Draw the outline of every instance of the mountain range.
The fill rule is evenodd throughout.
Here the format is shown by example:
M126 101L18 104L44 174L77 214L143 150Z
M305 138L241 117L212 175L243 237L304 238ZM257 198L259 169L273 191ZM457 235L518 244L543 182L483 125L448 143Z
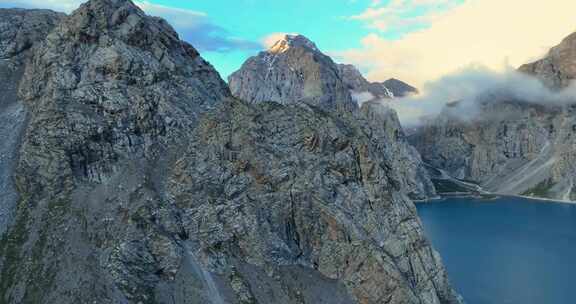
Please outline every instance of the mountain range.
M286 35L268 49L250 58L225 82L211 65L163 19L147 15L130 0L88 0L70 15L44 10L0 9L0 154L0 303L109 303L360 304L456 304L465 302L451 285L441 259L424 234L414 203L450 193L495 193L574 200L576 108L571 100L531 102L503 92L487 92L476 100L477 112L464 116L458 102L448 103L440 114L406 135L391 104L419 91L394 77L383 82L369 82L354 65L338 64L303 35ZM572 34L540 60L520 67L518 72L537 78L553 93L568 89L576 75L576 35Z
M0 9L0 83L5 94L0 97L0 184L2 188L0 223L0 303L340 303L463 303L461 298L451 286L440 257L427 240L411 199L436 195L418 152L409 145L394 111L376 102L356 103L336 64L303 37L286 37L269 50L249 60L226 84L193 46L183 41L164 19L148 16L129 0L88 0L70 15L43 10Z

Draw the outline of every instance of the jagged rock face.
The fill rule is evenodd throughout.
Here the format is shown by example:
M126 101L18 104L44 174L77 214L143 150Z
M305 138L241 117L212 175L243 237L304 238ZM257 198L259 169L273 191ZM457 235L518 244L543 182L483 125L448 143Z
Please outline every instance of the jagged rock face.
M382 84L392 92L393 96L398 97L403 97L415 94L418 94L419 92L416 88L400 80L393 78L392 78L383 82Z
M395 111L379 102L373 101L362 103L361 112L362 116L371 125L370 129L374 137L379 137L378 144L382 146L386 158L393 159L395 164L402 171L401 180L403 192L407 193L410 198L414 200L424 200L436 197L436 192L428 173L417 150L408 142L397 115Z
M573 106L556 107L536 105L522 102L511 102L498 101L483 105L474 121L460 121L456 112L446 109L440 117L418 131L410 140L417 148L425 161L434 167L447 171L451 176L462 179L476 181L487 191L506 194L520 194L538 197L571 200L576 199L576 194L573 190L576 155L573 148L575 141L573 134L576 129L576 118Z
M327 56L320 52L313 42L300 35L287 35L284 39L279 41L267 51L261 52L256 56L250 58L242 65L241 69L230 75L228 81L232 95L249 102L275 101L281 103L305 103L321 106L328 109L335 109L348 111L357 109L357 104L352 99L347 87L340 77L337 65Z
M410 164L399 159L397 120L390 120L389 114L366 110L365 117L352 112L326 110L316 106L269 103L254 105L234 99L214 69L189 45L179 40L173 29L160 19L147 16L129 0L90 0L58 24L43 41L34 46L18 90L28 114L13 176L20 197L11 229L0 238L0 302L5 303L329 303L461 303L458 296L450 286L439 257L424 237L413 203L406 197L414 186L407 183L405 173Z
M179 40L174 30L163 20L147 16L131 2L126 0L94 0L86 3L56 26L39 45L35 46L31 61L26 67L19 91L29 116L18 157L15 179L20 198L14 223L0 243L0 297L3 303L73 303L77 302L122 303L133 299L132 294L140 294L142 290L127 290L128 286L154 286L169 274L155 274L161 267L155 264L170 261L173 236L164 234L161 226L155 225L146 211L157 211L163 200L161 189L168 165L196 124L199 116L230 95L228 88L211 66L202 59L193 47Z
M311 64L298 59L299 53L304 52L305 56L311 55L320 57L323 67L331 71L336 67L338 75L332 75L332 79L340 80L354 101L362 104L362 111L352 111L358 120L367 120L371 125L373 132L381 134L381 144L386 146L387 157L395 158L399 165L406 170L403 180L403 190L409 194L410 198L420 200L437 196L418 153L405 141L404 134L395 112L374 101L381 98L389 98L394 95L380 84L368 82L353 65L334 64L331 59L320 52L313 42L302 36L288 36L284 39L279 41L267 51L249 59L240 70L232 75L229 80L232 92L235 95L253 102L274 101L284 104L310 104L318 106L325 111L334 109L333 105L303 102L298 102L298 97L293 94L276 95L272 100L261 96L254 99L253 94L268 93L267 87L283 87L290 92L299 92L300 87L292 82L286 82L276 77L270 78L269 74L281 71L288 73L299 71L291 65L285 66L287 60L296 61L308 68ZM276 57L270 60L272 69L253 68L255 64L259 65L274 53ZM320 99L330 100L334 97L333 88L322 92L325 96ZM248 78L256 91L243 89ZM253 81L253 79L269 79L266 85L262 85L262 81ZM303 82L307 81L308 77L304 73ZM283 90L271 90L278 93ZM340 84L337 89L340 90Z
M551 49L546 57L533 63L523 65L518 69L521 71L535 76L542 80L544 84L554 89L560 89L569 86L574 79L576 79L576 32L567 37L557 46Z
M380 83L381 82L370 82L364 78L360 72L354 65L346 64L339 64L338 66L340 75L344 82L347 86L354 100L360 103L382 99L386 99L404 97L409 95L418 93L417 89L399 80L392 78Z
M215 277L215 281L225 283L229 279L231 291L246 303L458 303L458 298L448 285L445 273L436 254L422 235L422 229L413 204L402 194L404 168L388 153L383 134L372 132L368 122L360 121L353 115L339 115L311 107L266 103L256 106L237 101L227 104L204 120L188 150L188 154L178 162L169 188L176 205L186 211L182 216L186 234L194 246L195 254ZM335 287L335 293L324 292L321 298L314 299L308 288L301 291L293 285L300 281L309 282L309 275L322 285ZM261 281L253 281L258 276L267 278ZM228 303L225 293L218 295ZM272 291L276 298L269 298Z
M4 233L7 226L11 223L18 196L13 183L14 170L17 159L17 150L19 146L21 133L26 116L26 112L17 95L18 87L22 77L26 62L29 58L32 48L38 41L42 40L60 19L64 16L51 11L37 10L0 9L0 144L0 236Z
M0 9L0 42L0 59L5 61L10 60L14 60L20 57L25 57L26 53L32 46L45 37L64 15L60 13L53 12L48 10L35 10L13 9Z

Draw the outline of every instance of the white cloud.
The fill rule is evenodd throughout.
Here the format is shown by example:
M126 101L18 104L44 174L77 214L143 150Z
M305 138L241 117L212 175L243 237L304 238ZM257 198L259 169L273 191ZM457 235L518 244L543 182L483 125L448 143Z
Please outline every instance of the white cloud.
M378 30L382 32L401 32L405 31L407 27L418 25L425 26L432 22L449 9L454 7L458 4L458 0L393 0L384 4L377 0L373 0L365 11L359 14L348 17L349 20L356 20L365 23L367 27Z
M156 16L160 16L165 19L169 21L174 27L179 28L189 28L198 26L201 22L205 22L205 18L207 17L206 13L172 7L165 6L152 3L148 1L134 1L138 6L148 14Z
M368 78L375 81L395 77L420 86L425 82L453 72L471 64L479 64L495 70L504 70L506 63L516 66L533 60L543 55L547 49L561 41L563 37L576 30L576 22L573 15L576 10L576 1L556 0L549 0L545 3L533 0L471 0L444 13L433 21L427 29L408 34L398 41L386 40L377 32L368 35L363 39L361 48L334 53L340 61L354 63L368 72ZM417 0L418 3L435 2L431 0ZM374 21L377 17L363 20ZM376 16L377 12L371 12L372 16Z
M547 105L572 104L576 99L576 83L560 91L552 91L541 82L535 78L519 72L510 66L502 71L496 71L480 66L470 66L454 73L440 78L425 85L420 95L410 96L387 103L396 110L404 126L411 126L416 125L431 117L435 117L439 113L444 110L447 103L458 102L455 106L450 107L451 113L455 114L457 118L464 120L479 119L478 102L483 100L498 101L514 100L537 104Z

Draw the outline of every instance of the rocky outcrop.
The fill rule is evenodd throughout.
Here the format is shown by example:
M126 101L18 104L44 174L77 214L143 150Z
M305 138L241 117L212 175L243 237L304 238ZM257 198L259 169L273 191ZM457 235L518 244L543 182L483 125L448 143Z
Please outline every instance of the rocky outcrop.
M186 228L186 235L198 242L195 256L201 257L209 270L220 278L233 278L232 290L248 303L383 303L458 303L458 298L450 288L438 257L422 235L422 229L413 204L402 194L404 171L396 159L390 156L382 139L386 135L371 131L370 125L353 116L326 112L313 107L267 103L255 106L233 101L212 114L203 122L185 157L178 162L170 188L176 205L185 210L182 220ZM296 282L309 282L314 278L323 286L339 287L333 292L323 292L318 296L317 291L295 287ZM260 281L253 281L257 274L267 279ZM267 296L272 290L276 296L275 301Z
M340 112L355 115L358 120L366 121L370 124L372 131L378 133L388 157L395 158L398 163L405 171L403 178L403 190L413 199L420 200L435 197L436 193L417 151L409 145L405 139L404 133L394 110L393 110L376 101L382 98L392 98L392 94L388 89L380 84L368 82L353 65L336 64L327 56L321 53L314 43L302 36L287 35L284 39L279 40L269 50L247 60L240 70L230 76L229 82L234 95L255 103L273 101L283 104L305 104L317 106L323 110L330 111L336 109ZM295 75L307 85L308 80L316 77L316 69L324 71L330 71L328 78L322 78L321 83L339 83L336 87L323 85L327 89L318 93L324 96L316 96L317 100L334 100L335 95L351 97L354 103L361 104L361 111L356 111L355 107L335 107L329 104L311 102L300 99L301 86L291 81L285 81L286 77L291 77ZM270 69L262 69L262 62L271 62ZM269 73L280 73L278 77L271 77ZM266 85L259 85L263 82L255 79L266 79ZM303 69L295 69L294 61ZM270 92L291 92L277 95ZM314 63L308 61L312 55ZM315 69L308 68L315 65ZM269 88L283 88L278 90ZM272 59L268 56L277 56Z
M384 86L389 89L392 93L394 97L405 97L410 95L417 94L419 93L418 89L400 80L393 78L391 78L381 83Z
M360 120L366 120L374 137L379 139L377 141L381 146L386 158L393 159L396 167L402 172L401 177L401 187L406 194L413 200L425 200L436 197L436 192L434 186L418 152L408 141L395 111L384 104L376 101L370 101L362 104L361 111Z
M165 199L161 188L167 178L167 166L184 145L186 137L196 125L200 115L230 96L228 88L211 66L203 60L192 46L178 39L176 32L163 20L147 16L129 0L93 0L85 3L69 17L65 17L34 49L19 87L19 94L28 114L14 178L20 197L11 229L0 241L0 297L2 303L102 303L151 302L150 293L139 288L153 288L169 277L175 251L173 234L165 233L161 225L157 225L147 211L158 212Z
M386 99L398 98L418 93L417 89L399 80L392 78L383 82L370 82L364 78L360 72L354 65L346 64L339 64L338 66L340 75L347 86L354 100L361 104L363 102Z
M573 63L576 61L576 32L567 37L557 46L551 49L546 57L535 62L521 66L519 69L520 71L537 77L542 80L544 84L553 89L561 89L569 86L574 79L576 79L576 64Z
M365 79L358 69L354 65L346 64L338 64L339 72L341 77L348 88L354 100L361 104L362 103L375 100L393 98L394 94L385 86L379 83L372 83Z
M9 231L0 240L0 303L357 303L414 303L425 304L462 303L450 286L439 256L425 238L413 204L406 196L414 186L406 182L405 172L407 165L391 148L402 136L396 122L387 117L395 114L364 108L366 117L351 111L331 110L308 104L252 103L234 99L216 71L162 19L148 17L129 0L90 0L61 22L34 48L19 87L19 95L28 114L17 155L15 186L20 196Z
M241 69L230 75L228 82L233 95L249 102L275 101L281 103L305 103L321 106L328 109L335 109L347 111L358 109L357 103L352 98L346 85L340 76L338 68L331 58L325 55L317 48L315 44L302 35L286 35L269 49L260 53L256 56L250 58L242 65Z
M29 59L33 46L44 38L48 33L63 16L54 12L42 10L0 9L0 144L0 238L12 220L18 198L13 181L14 171L17 160L17 150L19 146L22 128L26 117L26 112L18 97L17 92L25 66Z

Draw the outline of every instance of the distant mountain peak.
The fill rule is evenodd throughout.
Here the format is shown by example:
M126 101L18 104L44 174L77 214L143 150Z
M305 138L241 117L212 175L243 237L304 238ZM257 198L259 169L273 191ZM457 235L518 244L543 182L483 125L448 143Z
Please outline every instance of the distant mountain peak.
M286 35L275 43L270 49L250 58L242 65L241 69L229 76L229 86L234 96L247 101L255 103L272 101L285 104L294 103L310 104L330 109L337 109L347 111L357 111L358 105L353 100L347 87L344 83L339 73L338 67L329 56L322 53L312 41L302 35Z
M348 87L353 97L359 104L367 101L379 99L387 99L400 97L404 97L411 94L417 94L418 90L402 81L394 78L389 79L383 82L370 82L366 80L358 68L351 64L339 64L338 66L341 77Z
M286 34L283 38L279 40L271 47L268 50L269 53L275 53L273 54L283 53L289 49L293 47L303 47L309 49L313 51L319 52L319 50L315 44L315 43L306 37L302 35L297 34L297 35L290 34Z
M395 97L404 97L408 95L414 94L418 94L419 93L418 89L402 81L395 78L391 78L381 83L387 88L392 91Z

